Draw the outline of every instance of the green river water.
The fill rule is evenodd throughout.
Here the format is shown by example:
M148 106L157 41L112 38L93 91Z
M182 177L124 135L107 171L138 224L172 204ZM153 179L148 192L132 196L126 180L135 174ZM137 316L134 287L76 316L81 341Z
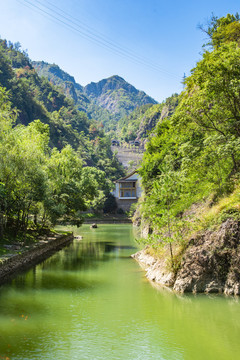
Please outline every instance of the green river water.
M99 229L90 229L88 224L78 229L74 229L75 233L83 235L83 241L75 240L73 244L67 247L33 269L20 275L10 283L0 287L0 359L22 360L83 359L93 360L114 359L154 359L225 360L240 359L240 303L238 298L226 298L222 296L189 295L179 296L167 290L161 290L154 287L145 279L144 273L136 262L128 256L137 251L132 225L99 225Z

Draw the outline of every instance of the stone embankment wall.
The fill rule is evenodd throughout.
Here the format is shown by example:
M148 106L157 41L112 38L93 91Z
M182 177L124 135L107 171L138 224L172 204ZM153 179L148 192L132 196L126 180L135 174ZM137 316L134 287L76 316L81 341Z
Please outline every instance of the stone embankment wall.
M174 291L182 293L186 292L203 293L223 293L227 295L240 295L240 222L232 219L229 219L222 224L218 230L212 231L208 230L198 234L190 240L181 261L180 267L176 274L171 273L166 264L166 259L157 259L147 253L147 248L133 255L133 256L142 266L146 271L147 278L163 286L171 287Z
M7 258L2 258L0 264L0 284L17 275L18 272L26 269L30 268L35 265L49 257L56 252L73 241L73 234L69 234L67 235L59 235L55 237L49 238L45 240L41 240L30 248L23 249L21 254L12 254Z
M118 209L122 209L125 212L129 211L131 207L131 206L133 203L137 203L138 199L132 199L130 200L126 199L122 200L124 199L115 198L116 200Z

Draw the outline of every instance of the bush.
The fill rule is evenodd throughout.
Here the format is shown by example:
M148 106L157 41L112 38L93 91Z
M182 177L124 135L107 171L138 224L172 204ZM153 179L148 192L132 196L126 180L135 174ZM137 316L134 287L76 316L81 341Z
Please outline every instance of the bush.
M117 203L115 198L110 192L106 199L103 207L103 212L106 213L115 213L117 209Z

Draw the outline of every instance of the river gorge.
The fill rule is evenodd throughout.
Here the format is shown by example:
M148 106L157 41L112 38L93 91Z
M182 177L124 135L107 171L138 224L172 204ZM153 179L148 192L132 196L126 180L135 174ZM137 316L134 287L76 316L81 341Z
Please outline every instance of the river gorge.
M96 229L90 229L89 225L83 225L80 229L69 227L75 234L83 236L83 240L75 239L73 243L29 271L21 273L13 280L0 287L0 359L23 360L82 359L101 360L106 359L199 360L205 359L212 360L238 359L240 351L239 335L240 331L240 303L238 297L226 297L222 295L180 295L163 288L157 288L145 278L145 273L130 255L138 251L138 246L134 239L134 228L129 224L102 224Z

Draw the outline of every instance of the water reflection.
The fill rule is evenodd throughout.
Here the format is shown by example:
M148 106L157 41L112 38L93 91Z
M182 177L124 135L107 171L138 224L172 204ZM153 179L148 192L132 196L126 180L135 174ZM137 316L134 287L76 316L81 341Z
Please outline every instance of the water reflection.
M53 268L72 271L88 269L90 267L97 267L99 262L103 262L111 260L111 256L117 257L118 255L122 257L121 252L126 249L135 251L133 246L126 246L116 245L114 242L104 241L87 242L83 241L83 242L76 241L63 251L61 251L57 254L44 262L40 267L44 270L54 269Z
M36 266L26 274L26 273L20 274L17 278L12 281L12 285L16 288L50 289L75 290L90 288L97 285L97 281L91 281L91 285L88 281L84 281L81 277L77 276L79 272L92 268L97 268L101 262L106 262L110 260L112 255L122 259L130 257L121 255L121 250L129 249L133 250L134 246L123 246L114 244L114 242L105 241L89 242L81 242L75 241L75 242L42 263Z

